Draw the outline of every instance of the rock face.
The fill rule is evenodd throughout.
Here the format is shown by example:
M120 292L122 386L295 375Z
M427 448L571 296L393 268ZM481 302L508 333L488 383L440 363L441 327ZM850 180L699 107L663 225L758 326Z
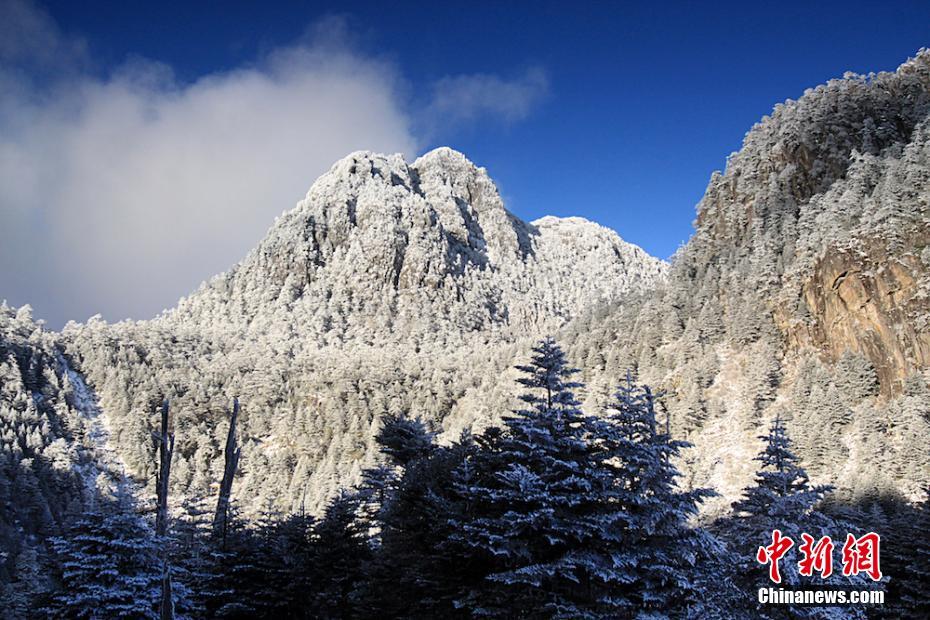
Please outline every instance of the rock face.
M900 393L907 377L930 367L930 330L927 321L930 316L930 301L926 287L928 268L918 257L911 254L891 258L883 244L874 241L870 244L863 243L858 249L829 250L818 259L810 278L803 282L801 292L805 304L810 310L810 322L784 326L789 345L796 349L811 347L824 353L828 360L835 362L848 350L863 354L875 368L882 390L887 395ZM930 244L930 235L925 235L922 245Z
M797 219L797 255L785 275L775 316L791 350L812 347L828 360L837 361L846 350L863 354L876 370L884 396L901 394L909 377L930 367L930 253L926 249L930 240L930 130L927 95L930 84L925 53L879 83L893 84L889 90L902 96L899 103L873 111L874 117L895 121L873 138L870 131L875 125L868 116L859 132L861 143L850 153L848 169L827 190L812 197Z

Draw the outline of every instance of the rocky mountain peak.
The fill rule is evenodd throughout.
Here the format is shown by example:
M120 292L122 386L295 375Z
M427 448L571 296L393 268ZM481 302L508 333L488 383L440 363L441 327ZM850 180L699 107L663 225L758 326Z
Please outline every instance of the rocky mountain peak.
M471 333L531 333L560 326L590 306L656 283L664 276L665 264L622 240L615 232L579 218L545 218L530 225L508 211L487 172L458 152L442 146L409 163L400 154L386 155L362 151L344 157L314 183L303 201L276 221L262 242L234 270L220 276L178 306L174 317L222 316L225 323L268 324L273 314L276 323L299 321L303 331L311 326L317 341L326 342L334 336L371 342L388 337L409 340L412 333L446 341ZM345 318L364 317L363 325L348 325Z

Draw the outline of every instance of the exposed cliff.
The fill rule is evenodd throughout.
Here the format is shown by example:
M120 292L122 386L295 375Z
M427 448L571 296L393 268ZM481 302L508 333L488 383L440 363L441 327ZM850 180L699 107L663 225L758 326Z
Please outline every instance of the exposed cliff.
M890 395L902 392L907 377L930 367L930 299L927 286L930 269L915 253L891 257L883 239L863 239L853 248L827 248L816 261L812 275L801 284L801 296L808 312L808 320L785 321L783 313L778 315L790 346L795 349L810 347L824 354L827 359L835 363L847 350L863 354L875 368L883 392ZM918 247L926 246L930 241L926 228Z

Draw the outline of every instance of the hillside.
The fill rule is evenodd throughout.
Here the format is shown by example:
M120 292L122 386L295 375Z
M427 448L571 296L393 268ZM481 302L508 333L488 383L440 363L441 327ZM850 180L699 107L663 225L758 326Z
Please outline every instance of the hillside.
M851 74L806 92L800 99L779 105L747 134L742 150L730 157L724 173L715 173L697 210L696 234L674 259L665 285L638 304L604 309L576 322L566 332L574 354L595 381L616 376L629 366L638 369L642 379L667 390L673 428L696 444L686 467L696 483L711 484L723 494L716 505L723 508L751 479L760 431L778 414L784 418L808 470L817 481L837 484L838 496L861 500L891 495L917 499L930 477L930 459L924 446L930 420L927 356L930 282L930 253L926 252L930 207L930 120L930 53L924 51L892 73L861 76Z

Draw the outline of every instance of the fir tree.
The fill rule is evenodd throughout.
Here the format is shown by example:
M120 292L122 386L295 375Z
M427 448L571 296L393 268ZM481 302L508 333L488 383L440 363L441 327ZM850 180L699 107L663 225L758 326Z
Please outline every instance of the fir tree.
M312 601L310 608L317 617L338 619L356 616L357 592L362 583L364 567L370 562L370 551L364 526L358 521L359 499L355 494L343 493L330 502L324 515L314 528L310 580L314 584Z
M762 462L762 467L757 474L755 485L746 489L743 498L733 504L733 509L738 518L749 521L784 522L797 523L810 513L814 505L833 489L829 486L811 486L806 472L799 464L799 460L790 449L790 442L781 418L777 416L767 435L759 438L765 439L765 447L756 460Z
M452 604L459 592L466 568L461 557L448 551L443 545L453 532L452 520L461 514L461 503L453 485L453 475L473 446L467 434L459 442L447 447L434 446L407 461L379 515L380 534L374 557L366 571L366 583L362 598L366 617L394 617L417 618L457 617L465 615L464 610L458 609Z
M55 615L74 618L155 618L160 584L160 564L151 530L135 511L128 498L120 497L112 504L103 505L89 510L69 528L65 536L51 539L53 547L62 564L61 589L54 598L49 611Z
M211 523L213 512L208 500L186 500L182 502L180 514L173 520L169 539L171 563L175 577L174 591L178 616L197 618L206 616L206 601L212 597L209 591L213 553L211 547Z
M816 572L810 576L800 576L798 563L803 533L807 533L816 541L830 535L835 543L833 562L835 567L841 566L840 551L847 532L855 530L850 524L838 521L818 509L818 504L833 488L825 485L815 486L810 484L808 477L791 448L791 443L780 417L776 417L767 435L759 437L765 441L764 449L755 459L763 464L756 476L755 484L744 491L743 497L732 505L733 515L714 525L735 554L734 577L747 595L743 600L750 605L756 605L753 595L760 587L777 586L769 579L769 568L757 559L760 548L771 544L774 530L779 530L783 536L791 538L794 544L778 563L783 586L794 587L827 583L835 587L870 587L863 577L844 578L839 570L824 581ZM821 618L846 617L862 617L865 611L853 608L755 606L751 612L762 617Z
M429 431L424 423L418 419L392 414L386 414L381 417L381 429L375 438L382 453L391 458L395 465L406 466L410 461L426 456L435 446L433 442L434 434Z
M312 540L313 530L317 521L310 515L302 511L273 523L269 533L270 551L266 574L267 578L266 587L269 591L268 615L277 618L304 618L312 611L313 591L316 586L313 579L314 564L316 560Z
M379 523L384 519L382 513L386 504L393 493L398 482L398 472L396 467L384 465L379 465L362 471L362 480L358 487L356 495L359 511L357 518L369 526L369 533L372 537L372 542L377 543Z
M28 618L33 615L35 609L47 603L47 598L53 590L49 578L47 567L43 565L42 558L38 550L27 543L23 547L15 557L13 573L13 579L8 583L0 583L0 606L5 616L11 619Z
M687 522L698 513L698 505L714 492L704 489L681 491L675 486L679 473L672 459L691 444L672 439L657 426L654 395L648 387L636 385L628 373L625 383L619 387L603 418L594 425L594 441L598 449L595 484L602 497L597 522L600 569L595 572L598 612L613 617L632 617L646 614L681 613L689 607L699 607L706 611L712 607L695 585L698 573L709 566L710 550L717 546L708 534L690 529ZM714 586L720 592L727 586L718 578Z
M219 618L246 618L259 616L265 611L266 593L260 591L264 581L264 570L263 561L266 550L265 541L254 529L250 529L243 520L238 517L236 505L232 503L228 508L225 521L225 537L221 539L214 534L210 543L211 556L209 567L209 577L203 584L206 596L207 616Z
M516 367L525 374L517 381L530 390L519 398L529 406L504 418L504 432L489 431L478 439L479 448L457 471L458 487L465 505L463 516L454 520L455 531L450 538L450 548L458 548L467 561L480 567L457 603L477 615L503 617L525 614L554 617L591 617L589 585L592 571L596 569L587 550L593 546L598 497L591 490L592 451L586 437L590 421L580 410L572 390L582 386L570 378L578 371L567 364L563 351L549 338L534 347L530 364Z

